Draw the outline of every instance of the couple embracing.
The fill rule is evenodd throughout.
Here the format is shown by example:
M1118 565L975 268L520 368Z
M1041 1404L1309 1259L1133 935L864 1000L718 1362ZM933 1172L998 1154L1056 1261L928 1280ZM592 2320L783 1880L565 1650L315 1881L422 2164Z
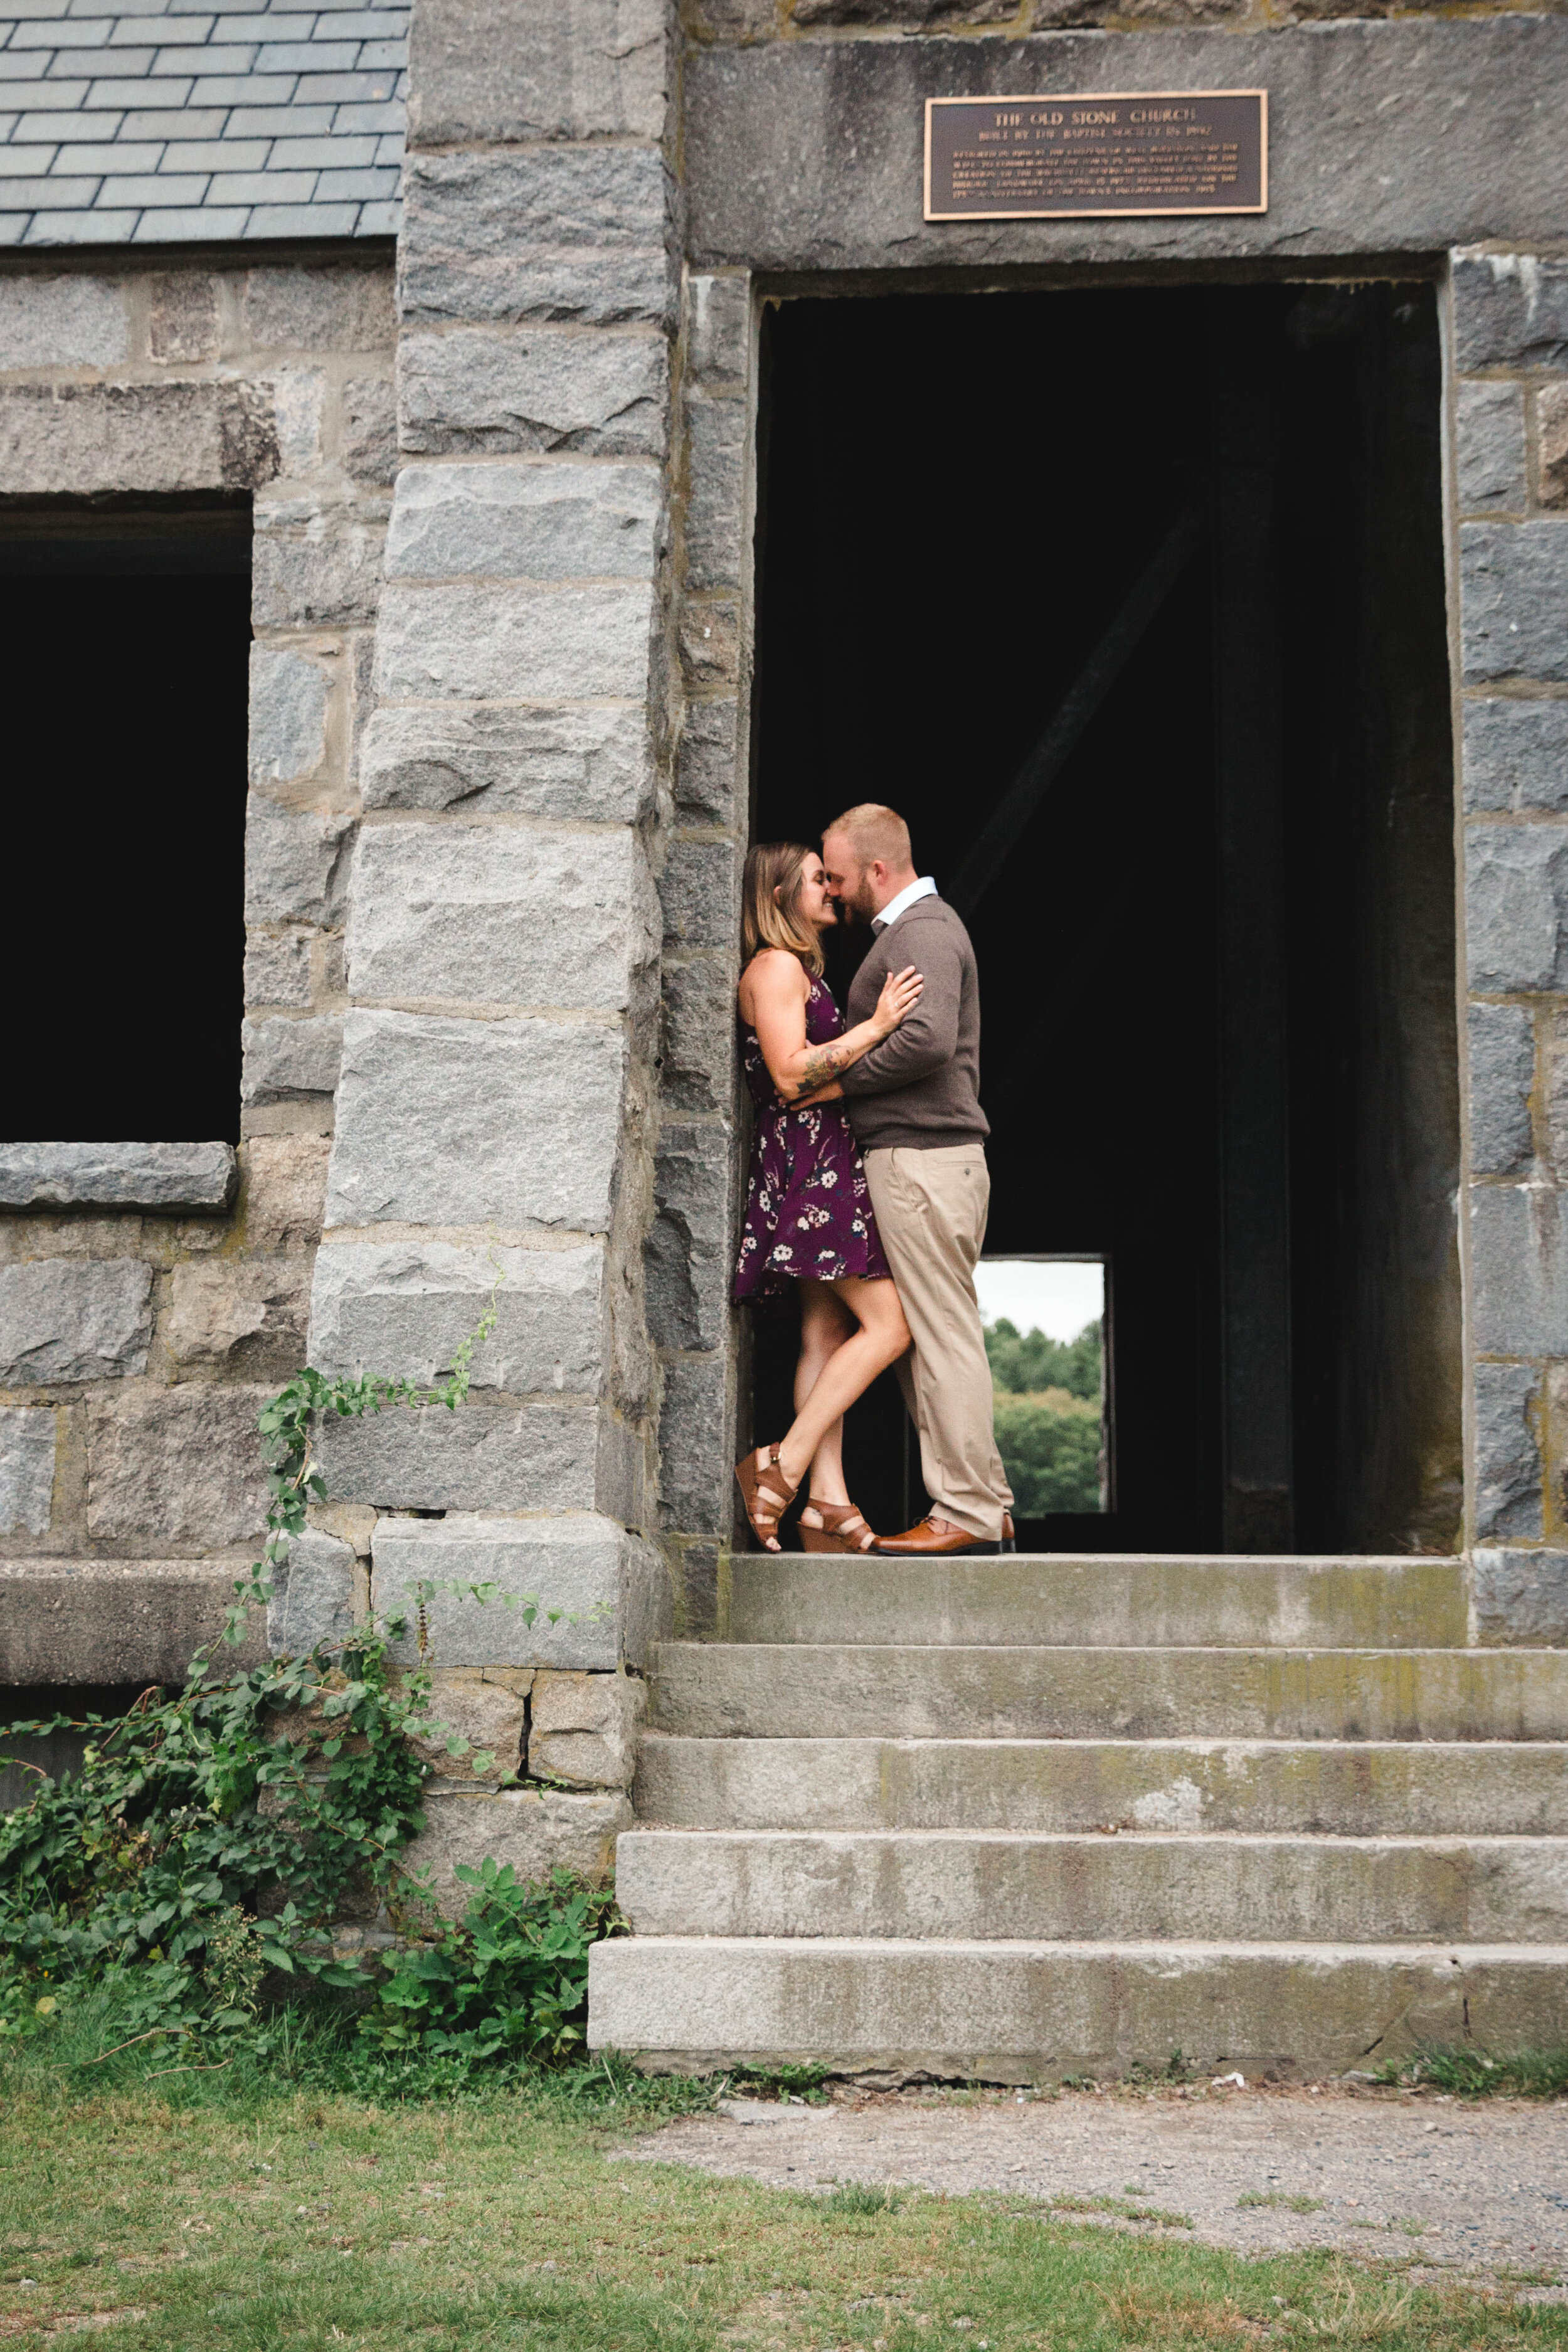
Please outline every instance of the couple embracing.
M913 868L908 827L890 807L866 803L828 826L820 856L796 843L757 845L745 869L740 1009L746 1074L757 1117L735 1289L737 1301L799 1294L802 1335L791 1429L736 1466L751 1527L765 1549L779 1551L779 1523L805 1483L798 1532L805 1551L943 1557L1012 1549L1011 1495L993 1434L993 1389L973 1276L984 1235L989 1191L979 1097L979 996L974 952L962 920ZM919 1435L929 1517L902 1535L877 1537L847 1496L842 1464L843 1412L892 1363ZM821 937L840 908L872 926L874 940L849 989L847 1029L824 981Z

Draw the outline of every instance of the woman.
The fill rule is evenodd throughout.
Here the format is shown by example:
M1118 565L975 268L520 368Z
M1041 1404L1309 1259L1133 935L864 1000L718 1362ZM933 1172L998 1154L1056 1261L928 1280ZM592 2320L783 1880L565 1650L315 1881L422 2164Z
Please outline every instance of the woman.
M809 1468L812 1476L798 1527L807 1552L869 1551L876 1536L847 1496L842 1465L843 1412L910 1345L909 1329L877 1234L864 1171L846 1114L836 1100L838 1074L897 1029L919 997L922 982L912 965L887 980L872 1017L847 1033L822 974L821 931L837 919L820 857L799 844L770 844L752 848L742 886L744 962L738 991L746 1074L757 1111L745 1220L734 1287L736 1300L784 1296L795 1283L801 1301L801 1347L794 1390L796 1417L785 1437L736 1465L751 1526L765 1549L777 1553L779 1523Z

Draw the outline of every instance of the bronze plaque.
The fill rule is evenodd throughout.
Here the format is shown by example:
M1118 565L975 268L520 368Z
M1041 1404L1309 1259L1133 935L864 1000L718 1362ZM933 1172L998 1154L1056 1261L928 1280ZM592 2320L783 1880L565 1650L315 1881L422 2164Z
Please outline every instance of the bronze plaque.
M928 100L926 103L924 215L928 221L1265 212L1268 201L1268 96L1262 89Z

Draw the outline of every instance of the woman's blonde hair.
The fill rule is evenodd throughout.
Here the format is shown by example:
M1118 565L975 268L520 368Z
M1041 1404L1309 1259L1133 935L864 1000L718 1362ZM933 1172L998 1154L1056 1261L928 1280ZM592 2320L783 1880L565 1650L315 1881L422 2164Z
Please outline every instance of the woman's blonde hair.
M748 961L764 947L782 949L797 956L809 971L820 977L825 966L818 933L799 913L799 900L805 865L818 855L807 846L794 842L753 845L745 862L742 894L742 929L744 961Z

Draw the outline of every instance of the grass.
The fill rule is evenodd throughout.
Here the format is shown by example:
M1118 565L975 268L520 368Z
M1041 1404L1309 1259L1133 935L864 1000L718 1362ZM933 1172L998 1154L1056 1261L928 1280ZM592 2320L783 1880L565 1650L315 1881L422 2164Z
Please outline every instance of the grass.
M1290 2194L1279 2191L1247 2191L1237 2199L1237 2209L1279 2208L1301 2214L1323 2210L1324 2200L1306 2194Z
M1507 2096L1546 2099L1568 2095L1568 2046L1495 2053L1477 2045L1421 2049L1411 2058L1389 2061L1378 2069L1373 2079L1383 2085L1407 2088L1426 2086L1462 2097Z
M783 2190L651 2162L609 2160L628 2137L711 2096L690 2084L647 2084L615 2063L481 2093L455 2081L444 2092L392 2067L338 2089L308 2027L264 2068L237 2056L220 2071L160 2074L156 2046L89 2063L115 2036L89 2010L0 2062L0 2342L21 2352L74 2340L81 2322L112 2352L932 2352L942 2345L999 2352L1184 2352L1187 2347L1364 2345L1394 2352L1490 2352L1568 2344L1568 2310L1522 2307L1458 2286L1431 2291L1319 2252L1255 2259L986 2197L950 2199L842 2180ZM1084 2200L1086 2213L1117 2213L1129 2200Z

